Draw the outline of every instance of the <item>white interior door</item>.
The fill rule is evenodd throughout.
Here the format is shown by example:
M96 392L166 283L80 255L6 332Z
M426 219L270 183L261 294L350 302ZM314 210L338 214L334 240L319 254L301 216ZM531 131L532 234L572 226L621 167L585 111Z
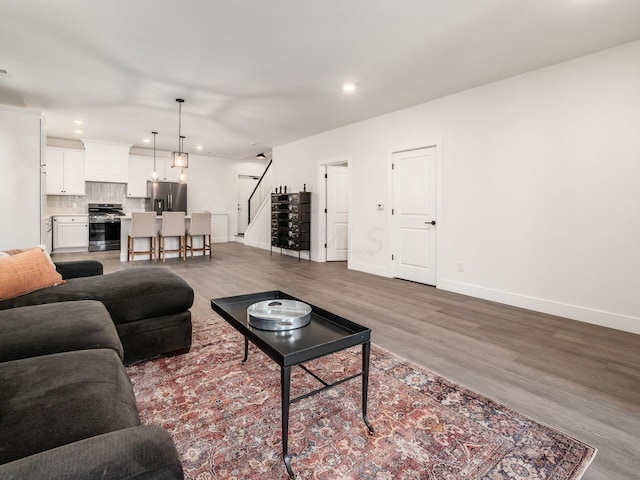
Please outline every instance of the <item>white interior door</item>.
M431 285L436 283L435 269L436 235L436 165L435 146L419 149L393 153L393 273L395 277Z
M348 166L327 166L327 175L326 179L327 199L326 231L327 235L326 241L327 245L327 261L348 261Z
M259 176L239 175L237 184L238 198L238 234L244 234L245 230L248 225L248 201L259 180Z

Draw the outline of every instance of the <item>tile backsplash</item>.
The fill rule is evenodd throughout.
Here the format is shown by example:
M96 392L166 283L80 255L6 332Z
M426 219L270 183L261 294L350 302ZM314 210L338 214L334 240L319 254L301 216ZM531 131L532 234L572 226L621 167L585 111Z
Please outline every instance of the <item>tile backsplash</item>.
M47 195L47 214L51 215L60 214L86 214L88 211L88 203L114 203L123 204L123 210L128 214L135 211L145 211L145 198L128 198L126 195L126 184L119 183L85 182L85 196L61 195Z

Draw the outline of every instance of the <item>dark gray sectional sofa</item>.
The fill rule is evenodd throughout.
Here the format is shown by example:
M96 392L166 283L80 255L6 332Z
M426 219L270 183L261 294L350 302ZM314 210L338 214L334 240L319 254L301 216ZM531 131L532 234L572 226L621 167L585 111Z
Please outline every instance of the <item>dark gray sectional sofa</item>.
M41 290L0 303L0 479L183 479L183 472L179 456L168 433L159 426L141 425L131 384L122 361L137 361L156 356L187 351L191 343L191 319L189 309L193 301L193 291L181 278L165 269L137 268L101 276L102 266L96 262L74 262L56 267L68 280L67 284Z
M68 283L43 289L24 295L0 302L0 310L24 306L83 300L98 300L104 304L112 319L124 348L124 362L129 363L162 355L168 355L188 352L191 344L192 329L190 308L193 304L194 294L192 289L182 278L168 270L154 267L134 268L103 275L102 265L97 261L56 262L56 269Z

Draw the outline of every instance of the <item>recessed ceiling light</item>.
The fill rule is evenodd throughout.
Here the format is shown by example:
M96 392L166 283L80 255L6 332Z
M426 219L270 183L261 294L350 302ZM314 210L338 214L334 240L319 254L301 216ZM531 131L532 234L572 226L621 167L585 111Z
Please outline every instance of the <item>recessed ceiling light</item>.
M258 142L251 142L250 145L253 146L257 145L260 143Z
M342 83L342 88L343 92L347 93L351 93L355 91L356 89L356 84L354 83L344 83L343 85Z
M79 125L83 124L83 121L81 120L74 120L74 123Z
M198 150L203 150L203 146L201 145L197 145L196 148Z
M75 130L74 132L77 134L81 134L84 132L81 130Z
M146 138L144 138L143 141L145 143L150 143L150 139Z

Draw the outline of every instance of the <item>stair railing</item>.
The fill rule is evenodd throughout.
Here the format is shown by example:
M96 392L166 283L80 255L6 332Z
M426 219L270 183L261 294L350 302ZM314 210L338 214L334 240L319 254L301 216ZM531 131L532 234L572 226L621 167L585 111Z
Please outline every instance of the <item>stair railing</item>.
M250 196L248 200L248 224L250 224L252 220L252 212L256 213L264 200L271 192L273 183L272 178L272 174L270 170L273 160L271 159Z

